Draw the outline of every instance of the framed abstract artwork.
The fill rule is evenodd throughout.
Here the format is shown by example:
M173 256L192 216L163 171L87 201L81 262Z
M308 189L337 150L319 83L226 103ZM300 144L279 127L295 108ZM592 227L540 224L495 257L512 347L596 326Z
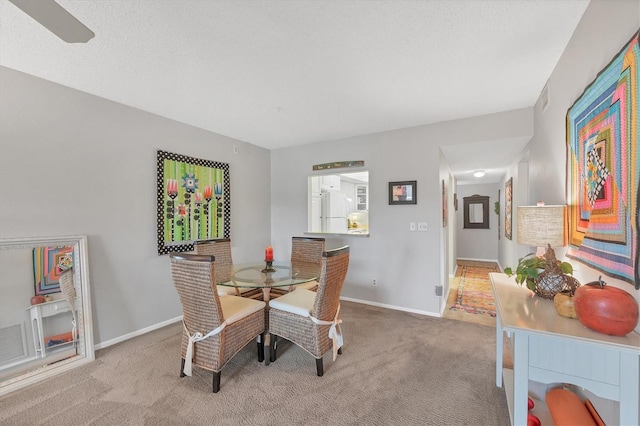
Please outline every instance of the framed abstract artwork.
M442 221L443 227L447 227L448 223L448 194L446 182L443 178L442 183Z
M640 227L639 210L640 157L638 153L638 136L640 132L640 103L638 94L640 81L640 63L639 32L631 39L584 91L567 112L567 191L569 222L569 247L567 255L609 275L630 283L640 290L638 231Z
M33 249L33 256L35 295L45 295L60 292L60 285L59 280L60 274L64 271L57 266L70 257L72 260L73 254L73 246L51 247L37 247Z
M512 240L512 196L513 178L511 178L505 182L505 236L507 239Z
M397 182L389 182L389 205L413 204L417 204L417 181L401 181Z
M172 252L193 251L193 241L217 238L230 238L230 222L231 208L229 164L200 159L158 150L157 155L157 244L158 256Z
M498 214L498 219L497 223L498 223L497 227L498 231L498 240L502 239L501 238L500 211L500 201L497 201L496 212L497 216ZM500 200L500 195L501 197L500 191L499 189L498 192L498 200Z

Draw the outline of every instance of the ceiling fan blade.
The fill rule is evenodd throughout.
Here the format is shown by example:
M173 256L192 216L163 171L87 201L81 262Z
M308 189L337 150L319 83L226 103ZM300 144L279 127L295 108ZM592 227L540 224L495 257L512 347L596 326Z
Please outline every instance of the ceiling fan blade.
M92 31L72 15L54 0L9 0L9 1L64 41L70 43L85 43L94 37L95 35Z

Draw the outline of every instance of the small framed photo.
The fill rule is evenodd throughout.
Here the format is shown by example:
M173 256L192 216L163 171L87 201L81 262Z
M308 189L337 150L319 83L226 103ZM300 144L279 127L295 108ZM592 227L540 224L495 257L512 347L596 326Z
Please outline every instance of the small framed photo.
M409 181L389 182L389 205L417 204L417 185L415 180L413 181Z

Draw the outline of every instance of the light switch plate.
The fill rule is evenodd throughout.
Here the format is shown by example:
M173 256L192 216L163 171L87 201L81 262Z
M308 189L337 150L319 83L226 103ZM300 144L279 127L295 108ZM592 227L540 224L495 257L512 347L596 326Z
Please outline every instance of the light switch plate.
M410 228L409 226L410 231L416 231L416 223L414 222L410 222Z

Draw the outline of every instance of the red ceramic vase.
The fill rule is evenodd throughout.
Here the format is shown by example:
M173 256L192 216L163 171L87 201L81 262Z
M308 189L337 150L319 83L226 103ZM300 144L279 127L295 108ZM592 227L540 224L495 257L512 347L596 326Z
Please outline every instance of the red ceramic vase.
M639 311L638 304L632 295L621 289L605 285L603 281L597 281L579 287L575 292L574 298L574 306L578 319L587 327L601 333L616 336L624 336L632 331L638 323Z

